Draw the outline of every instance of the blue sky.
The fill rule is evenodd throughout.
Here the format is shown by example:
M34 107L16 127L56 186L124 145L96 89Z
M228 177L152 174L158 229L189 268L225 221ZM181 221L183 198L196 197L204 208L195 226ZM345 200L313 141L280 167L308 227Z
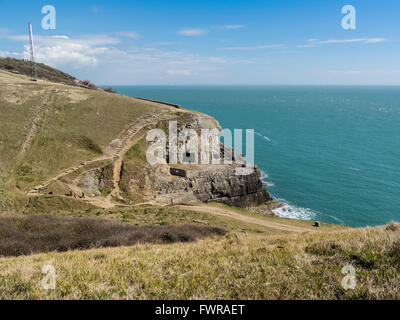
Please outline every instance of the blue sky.
M398 35L400 28L400 0L359 0L337 1L332 0L208 1L164 1L52 1L0 1L0 56L28 57L27 21L32 21L35 36L37 60L60 69L82 79L89 79L98 84L148 84L152 85L169 84L223 84L246 85L254 84L373 85L400 85L400 44ZM355 30L343 30L341 22L343 15L341 11L344 5L353 5L356 9L357 24ZM53 5L56 10L56 30L43 30L40 23L45 15L41 12L43 5Z

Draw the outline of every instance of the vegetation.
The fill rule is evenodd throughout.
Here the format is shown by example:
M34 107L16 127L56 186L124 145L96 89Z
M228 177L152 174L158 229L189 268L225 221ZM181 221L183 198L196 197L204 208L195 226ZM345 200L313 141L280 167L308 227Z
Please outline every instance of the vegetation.
M123 150L121 142L133 124L146 115L159 113L159 105L101 91L61 85L53 82L75 81L73 77L46 68L49 81L33 82L23 74L29 74L26 63L1 59L0 67L20 74L0 71L0 105L2 134L0 138L0 212L9 212L0 214L0 299L275 299L400 299L400 225L393 223L385 227L356 229L323 223L316 229L311 222L278 218L218 204L206 204L207 211L199 204L180 206L121 205L103 210L95 206L98 197L79 199L63 196L68 186L89 170L102 172L97 178L103 179L99 190L105 201L114 186L116 150ZM132 202L142 202L148 173L145 158L145 131L141 129L121 157L122 167L119 184L122 193L130 193ZM44 290L41 285L43 264L52 264L56 272L56 290ZM345 276L342 272L343 266L355 267L356 285L354 289L344 289L341 283ZM26 192L56 176L41 192ZM182 122L189 113L176 113ZM166 128L168 122L164 119L160 126ZM85 88L90 86L90 82L81 83Z
M0 298L5 299L17 298L22 299L188 299L400 299L398 254L400 235L400 230L380 227L329 233L307 234L280 234L231 232L226 235L190 243L177 243L168 245L140 244L133 247L126 247L42 254L25 257L0 259ZM50 263L55 267L57 283L55 291L41 289L41 268L46 263ZM345 275L341 271L346 264L354 265L356 272L356 288L346 290L340 285ZM331 251L332 245L340 250Z
M116 93L118 92L111 87L107 87L103 89L105 91L111 93Z
M118 95L114 95L101 91L91 91L79 88L68 87L48 82L33 83L23 76L11 74L0 70L0 111L3 115L0 121L2 132L0 139L0 187L13 192L15 187L24 191L46 180L46 178L54 176L64 169L94 158L108 148L113 140L119 137L132 122L155 109L153 104ZM26 150L20 149L26 142Z
M69 75L65 73L41 63L35 63L36 67L36 72L39 79L45 79L57 83L62 83L72 85L77 85L76 78ZM29 76L32 76L32 64L30 61L11 58L7 57L8 58L0 58L0 69Z
M31 216L10 215L0 217L0 256L17 256L43 252L58 251L79 250L92 248L124 246L140 243L162 243L187 242L206 237L225 234L226 230L216 227L188 225L160 226L155 225L137 226L109 221L101 219L87 218L76 218L60 217L49 215L35 215Z

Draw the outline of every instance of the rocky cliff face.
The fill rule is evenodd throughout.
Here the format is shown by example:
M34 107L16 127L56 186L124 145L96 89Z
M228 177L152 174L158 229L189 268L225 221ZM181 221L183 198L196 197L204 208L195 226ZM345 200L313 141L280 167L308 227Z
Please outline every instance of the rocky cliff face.
M214 201L240 207L245 207L263 204L272 199L265 189L263 187L258 167L251 174L245 175L236 175L236 168L228 167L217 171L212 171L200 172L193 180L195 184L194 191L196 198L204 202Z
M158 202L167 204L171 202L175 203L196 201L209 202L217 202L239 207L247 207L260 205L272 200L270 196L263 186L260 176L259 169L256 167L254 171L247 175L237 175L236 168L230 165L215 165L202 168L188 169L178 169L182 175L175 175L175 170L170 170L166 167L160 167L156 169L157 173L153 185L157 192L156 199Z
M146 165L140 170L128 163L124 167L121 174L121 181L129 197L136 198L139 190L144 196L143 200L150 201L161 204L179 203L196 201L209 202L218 202L239 207L257 206L273 200L263 186L260 176L260 172L257 166L253 168L243 168L243 165L235 164L204 165L196 164L161 165L153 166ZM218 122L209 116L193 112L185 115L184 121L178 122L178 131L187 128L193 129L198 132L203 128L220 128ZM224 150L229 150L224 145L220 144L220 157L223 158ZM240 155L234 153L234 157L240 157ZM142 179L144 174L147 179ZM241 171L247 171L244 175Z
M241 207L253 206L265 203L272 198L263 188L258 169L247 174L238 174L238 169L245 169L242 164L225 165L221 164L204 165L192 160L195 154L202 163L208 158L223 158L230 153L228 148L218 142L218 136L202 136L202 129L216 129L209 131L217 132L221 129L217 121L210 116L155 101L147 101L108 93L102 90L91 90L63 85L50 81L62 82L66 79L75 82L74 78L52 69L46 68L47 81L34 82L22 75L25 67L30 70L24 61L7 61L7 69L13 73L0 70L0 108L3 112L2 133L0 140L0 208L18 208L28 205L40 209L64 208L66 194L71 190L77 195L85 193L86 198L72 197L69 202L84 207L91 205L109 208L123 202L127 204L167 204L193 201L220 202ZM161 152L166 155L167 164L153 166L147 161L146 152L151 144L145 140L149 130L156 128L163 130L172 146L179 146L170 150L170 143ZM200 152L184 151L182 147L190 145L192 140L196 141L196 133L201 149L201 142L211 140L214 144L207 156ZM179 160L190 159L190 163L178 163L174 162L175 150ZM57 204L53 205L39 207L40 203ZM242 156L233 152L235 161ZM168 133L173 123L173 134Z

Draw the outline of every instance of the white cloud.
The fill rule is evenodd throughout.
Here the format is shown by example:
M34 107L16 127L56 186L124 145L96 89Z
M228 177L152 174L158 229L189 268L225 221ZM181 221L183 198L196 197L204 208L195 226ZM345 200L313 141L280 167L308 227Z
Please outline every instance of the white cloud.
M314 47L319 44L323 45L324 44L341 44L356 43L367 44L378 43L387 41L387 39L383 38L355 38L351 39L331 39L327 40L309 39L306 41L309 43L301 45L297 45L298 48L301 48Z
M207 33L207 31L206 29L202 29L198 28L199 29L183 29L179 31L178 30L178 34L185 36L199 36L203 35Z
M171 42L163 41L165 42L157 42L146 44L149 46L165 46L172 45L175 43Z
M132 39L136 39L140 38L140 36L137 32L133 31L118 31L120 32L116 32L115 35L122 37L130 38Z
M97 65L98 60L94 55L93 48L92 51L89 47L73 44L65 46L37 46L35 52L35 57L36 61L45 63L55 67L60 66L70 65L74 68L78 68L84 66L93 66ZM25 58L29 58L29 46L26 44L24 54ZM88 50L90 50L90 55L88 51Z
M335 39L320 41L318 41L318 43L323 44L342 43L366 43L364 44L377 43L387 41L386 39L382 38L357 38L355 39L349 39L339 40Z
M245 51L263 49L270 49L281 48L284 46L280 44L276 44L278 45L271 45L253 46L242 46L230 47L220 48L220 50L230 50Z
M112 49L106 46L110 45L118 44L121 40L109 36L100 34L98 35L83 35L72 39L66 36L35 36L35 57L36 61L45 63L55 67L73 66L74 69L86 66L94 66L98 64L98 56L111 50ZM19 35L7 37L12 40L27 42L27 37ZM25 44L23 56L27 59L29 56L29 46Z
M295 47L300 48L315 47L315 45L311 44L310 44L306 44L302 45L298 45Z
M58 39L68 39L66 40L70 39L68 36L62 35L63 36L54 35L56 36L51 36L51 38Z
M246 26L239 24L235 24L237 25L228 25L222 26L222 29L228 29L232 30L233 29L238 29L243 28Z
M169 69L171 70L167 70L167 73L171 75L178 75L189 76L191 74L189 70L183 70L173 69Z
M254 63L254 60L239 59L222 56L206 56L193 53L162 49L155 46L151 47L124 47L120 38L102 34L95 35L82 35L70 38L61 35L56 37L39 35L35 37L36 61L41 62L64 71L78 77L88 78L97 83L111 84L160 83L185 83L189 81L207 81L204 79L219 79L221 69L231 66L248 65ZM24 45L24 50L18 53L7 52L7 48L0 47L0 56L14 56L20 58L29 58L29 44L27 35L0 35L0 38L17 41ZM161 46L170 43L157 43Z
M8 57L19 58L23 58L23 55L22 54L17 52L3 51L0 50L0 57Z
M113 50L113 48L108 46L120 43L120 39L106 35L98 34L93 35L84 35L74 38L70 38L64 35L59 36L42 36L40 35L34 36L35 46L35 57L36 61L45 63L54 67L58 67L71 66L76 69L86 66L94 66L98 64L99 56ZM0 35L0 38L5 38L11 40L23 42L27 43L29 39L27 35ZM28 58L30 53L29 46L25 45L21 57Z

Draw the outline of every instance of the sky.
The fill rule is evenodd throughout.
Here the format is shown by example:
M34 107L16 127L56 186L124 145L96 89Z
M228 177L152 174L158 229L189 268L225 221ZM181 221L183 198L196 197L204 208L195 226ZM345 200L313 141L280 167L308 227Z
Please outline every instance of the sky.
M87 79L97 84L110 85L400 85L400 36L400 1L396 0L267 0L263 1L209 0L194 1L190 0L92 1L21 0L17 1L0 1L0 57L29 58L28 21L32 22L35 41L35 59L82 79ZM355 9L356 24L354 29L344 29L342 25L342 7L351 4ZM43 29L42 22L46 15L42 13L42 8L48 4L55 8L55 29Z

